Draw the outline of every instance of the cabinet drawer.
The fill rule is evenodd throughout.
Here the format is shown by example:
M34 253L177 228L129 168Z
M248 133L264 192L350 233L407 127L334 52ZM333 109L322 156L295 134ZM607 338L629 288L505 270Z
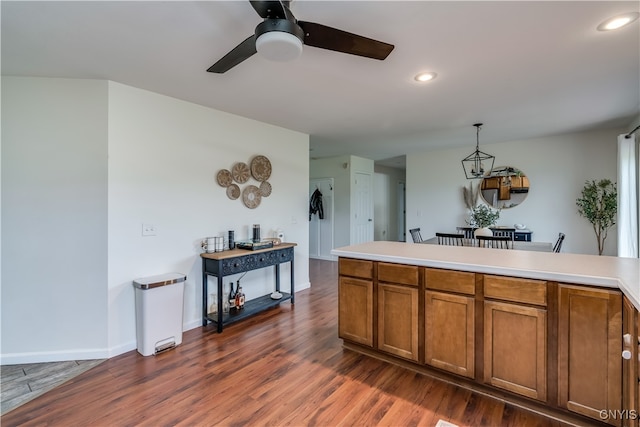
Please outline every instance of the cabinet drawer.
M489 298L517 302L526 303L543 306L547 306L547 287L545 281L488 275L484 275L484 294L485 298Z
M360 260L345 258L339 258L339 274L341 275L364 278L371 279L373 278L373 262L371 261Z
M426 288L429 289L447 291L470 295L475 295L475 273L463 272L439 269L427 268L425 271Z
M378 265L378 281L418 286L419 278L419 267L379 262Z

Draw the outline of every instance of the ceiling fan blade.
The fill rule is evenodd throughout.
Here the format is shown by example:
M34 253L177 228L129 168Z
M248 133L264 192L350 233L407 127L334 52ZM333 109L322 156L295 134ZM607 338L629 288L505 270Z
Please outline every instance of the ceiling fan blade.
M394 49L394 45L382 42L316 23L302 21L298 21L298 25L302 28L305 34L304 39L304 44L324 49L381 60L384 60L390 53Z
M227 71L250 57L257 52L255 44L255 34L246 39L214 64L206 70L209 72L218 73L223 73Z
M290 11L288 6L291 1L249 1L258 14L260 16L265 19L288 19L293 16Z

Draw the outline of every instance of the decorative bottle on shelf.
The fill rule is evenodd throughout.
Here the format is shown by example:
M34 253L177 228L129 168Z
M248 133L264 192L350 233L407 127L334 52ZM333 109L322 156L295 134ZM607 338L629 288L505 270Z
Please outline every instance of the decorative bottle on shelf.
M234 285L232 281L230 284L230 291L228 300L230 309L236 308L236 293L234 290Z
M236 305L237 309L242 309L244 308L245 300L245 296L242 290L242 287L238 286L236 293ZM239 286L239 281L238 284Z

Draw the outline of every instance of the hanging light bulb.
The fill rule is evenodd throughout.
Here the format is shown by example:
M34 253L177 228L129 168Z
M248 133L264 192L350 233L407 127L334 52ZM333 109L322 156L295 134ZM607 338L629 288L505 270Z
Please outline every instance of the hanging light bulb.
M482 123L478 123L473 125L477 128L476 149L473 153L463 159L462 163L466 178L469 179L482 179L485 174L485 163L489 166L487 170L491 171L493 168L495 157L479 150L479 134Z

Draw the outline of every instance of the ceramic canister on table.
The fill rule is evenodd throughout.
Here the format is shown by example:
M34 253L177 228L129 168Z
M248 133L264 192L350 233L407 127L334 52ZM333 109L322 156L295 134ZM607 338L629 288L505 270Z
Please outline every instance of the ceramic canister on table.
M253 230L252 241L255 243L257 243L261 241L260 232L260 225L258 224L254 224L253 226Z
M214 248L215 252L222 252L224 249L224 238L222 237L214 237Z
M212 253L216 251L216 242L215 237L207 237L201 244L202 248L207 252L205 253Z
M229 230L228 233L228 247L230 250L235 248L235 243L234 230Z

